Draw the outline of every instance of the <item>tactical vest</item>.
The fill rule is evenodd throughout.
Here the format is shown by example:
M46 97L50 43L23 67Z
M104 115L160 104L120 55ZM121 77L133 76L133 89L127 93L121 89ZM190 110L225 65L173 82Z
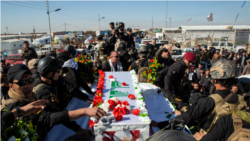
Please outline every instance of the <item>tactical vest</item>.
M108 55L106 54L100 49L99 52L99 56L98 56L100 61L102 62L102 65L106 63L107 61L107 59Z
M1 101L2 102L1 106L1 110L3 110L7 105L17 102L17 100L11 98L6 100L5 99L4 97Z
M233 134L231 134L229 138L228 137L227 141L249 141L250 139L250 129L242 128L243 124L241 119L240 117L236 115L232 115L234 130Z
M66 67L68 71L65 73L63 73L61 69L60 74L66 81L67 81L72 85L77 88L78 88L78 87L75 74L73 70L70 68L68 68ZM66 92L63 92L63 101L68 100L66 99L72 98L72 96Z
M124 42L126 41L119 39L118 38L115 44L115 51L117 51L117 47L118 48L120 43L122 42L126 43Z
M136 61L135 62L138 67L138 71L137 76L139 82L142 83L147 83L147 76L142 76L142 73L148 69L150 67L146 66L148 67L142 67L139 62L140 59L139 59ZM151 61L149 60L151 59L148 59L148 63L149 65Z
M238 102L235 104L233 104L225 102L225 103L221 105L221 101L222 103L224 99L218 94L213 94L208 97L214 98L213 99L215 102L215 106L214 110L216 111L212 111L209 115L210 117L214 112L215 114L215 115L212 122L210 126L207 130L206 132L208 132L211 128L214 123L215 125L215 123L220 117L224 117L225 116L230 115L230 110L245 110L247 107L247 105L245 101L244 100L243 96L238 95Z

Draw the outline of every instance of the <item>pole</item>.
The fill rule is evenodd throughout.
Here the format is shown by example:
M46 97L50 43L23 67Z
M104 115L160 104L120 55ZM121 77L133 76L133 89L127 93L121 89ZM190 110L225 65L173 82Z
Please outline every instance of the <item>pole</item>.
M36 36L35 27L34 25L34 30L35 38L36 40Z
M153 15L152 17L152 38L153 36Z
M9 35L8 26L7 28L7 32Z
M192 40L191 30L190 21L192 20L189 20L190 32L190 48L192 45L191 46Z
M169 24L169 29L171 26L171 18L172 20L171 16L169 19L170 19Z
M100 14L98 14L99 24L99 33L100 31Z
M52 49L52 43L51 30L50 18L49 11L49 5L48 0L47 1L47 11L49 23L50 37L50 45Z

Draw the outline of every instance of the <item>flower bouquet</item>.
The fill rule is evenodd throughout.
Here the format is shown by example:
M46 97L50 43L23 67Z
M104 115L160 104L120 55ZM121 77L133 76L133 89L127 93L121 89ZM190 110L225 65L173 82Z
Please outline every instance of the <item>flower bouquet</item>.
M75 62L78 62L82 64L87 67L87 68L92 69L92 63L92 62L89 56L87 55L83 55L79 54L77 58L74 59ZM86 81L88 81L89 77L86 73L82 72L81 77L82 78ZM94 71L92 70L92 74L93 73L96 73L95 72L96 71L98 70L95 70Z
M36 134L37 127L33 125L30 121L28 122L27 122L22 119L18 120L16 120L13 125L14 126L9 127L5 129L1 136L1 140L4 141L17 141L15 140L22 141L37 141L39 137L37 133Z
M151 63L149 64L149 68L143 72L142 73L141 75L143 76L147 76L147 82L150 83L154 83L155 80L158 75L160 70L162 67L162 66L159 62L158 64L158 60L154 59L151 59Z

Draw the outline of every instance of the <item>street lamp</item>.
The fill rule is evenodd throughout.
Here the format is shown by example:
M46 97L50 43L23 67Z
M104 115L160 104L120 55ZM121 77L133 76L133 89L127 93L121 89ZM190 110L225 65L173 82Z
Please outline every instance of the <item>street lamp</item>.
M100 34L101 34L100 27L100 15L99 13L98 15L99 27ZM106 17L102 17L101 19L104 19Z
M57 10L49 11L49 5L48 0L47 1L47 11L49 23L50 35L50 45L52 49L52 43L51 30L50 17L49 13L50 14L52 12L60 11L61 9L62 8L55 9Z

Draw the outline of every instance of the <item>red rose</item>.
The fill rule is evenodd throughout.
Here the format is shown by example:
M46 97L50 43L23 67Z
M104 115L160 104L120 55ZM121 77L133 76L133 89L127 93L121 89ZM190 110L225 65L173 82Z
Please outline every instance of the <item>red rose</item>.
M130 110L129 110L125 107L122 108L125 110L126 114L129 114L130 112Z
M152 72L151 68L149 71Z
M78 57L79 58L82 56L79 54Z
M118 106L118 104L122 105L122 101L118 101L117 104Z
M85 56L83 56L83 59L85 59Z
M135 115L139 115L140 111L139 109L133 109L133 110L132 114Z
M128 85L124 82L121 84L124 86Z
M151 72L147 73L150 74L150 73Z
M129 94L128 97L130 99L135 99L135 95L131 94Z
M89 124L91 128L93 127L95 123L99 123L98 122L94 122L91 120L90 119Z
M144 71L145 74L147 71Z
M79 61L79 59L76 60Z
M85 62L88 62L88 60L85 60Z
M116 113L115 116L116 121L119 121L123 119L123 115L118 113Z
M149 79L149 82L151 82L151 79Z
M129 105L128 101L123 101L123 105L128 106Z
M110 75L109 77L110 79L115 77L112 76L114 75Z
M116 102L113 100L108 100L108 103L111 105L115 105L116 107Z
M151 59L151 63L155 62L154 61L154 59Z

